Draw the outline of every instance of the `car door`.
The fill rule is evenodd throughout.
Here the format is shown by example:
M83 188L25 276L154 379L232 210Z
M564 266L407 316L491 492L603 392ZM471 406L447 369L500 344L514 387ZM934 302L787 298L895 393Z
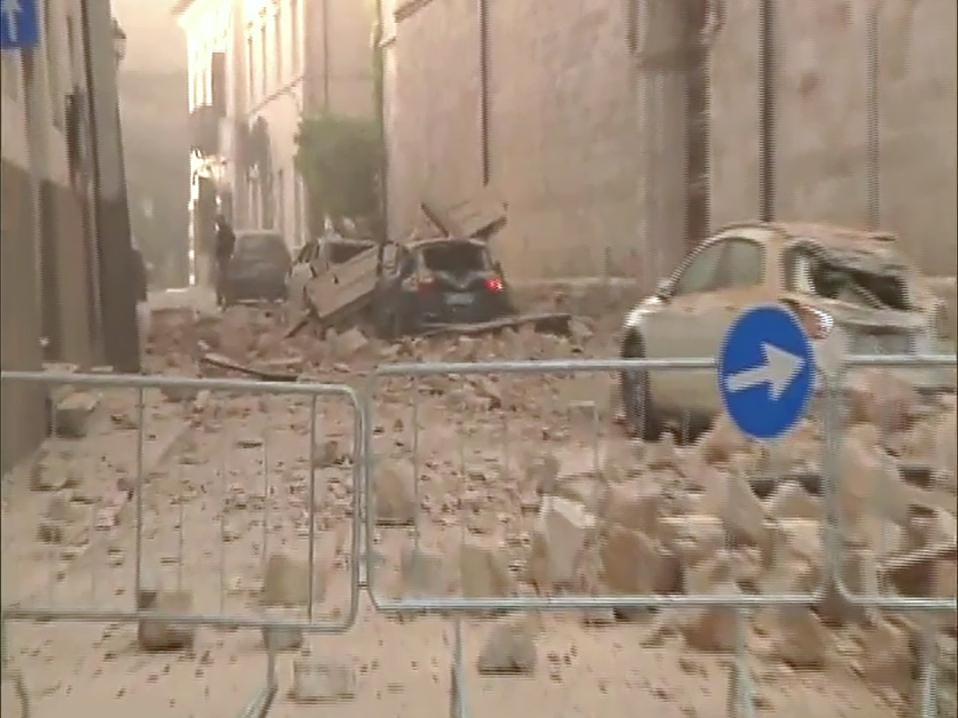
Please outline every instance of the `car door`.
M697 333L707 331L702 313L703 297L713 290L719 280L722 263L723 245L713 240L703 244L683 263L670 279L660 295L660 303L642 319L642 332L647 357L663 359L703 356L702 343L697 337ZM664 408L685 408L696 389L695 384L702 386L702 378L697 376L706 372L672 371L650 372L650 386L655 402Z
M716 279L710 291L699 296L694 312L697 329L692 338L689 356L704 357L717 357L730 326L742 309L748 306L774 300L774 292L766 287L766 244L742 233L723 236L715 242L722 247L721 260ZM713 371L709 376L696 376L694 381L689 383L683 396L684 405L695 411L714 413L720 409L720 399L715 375Z

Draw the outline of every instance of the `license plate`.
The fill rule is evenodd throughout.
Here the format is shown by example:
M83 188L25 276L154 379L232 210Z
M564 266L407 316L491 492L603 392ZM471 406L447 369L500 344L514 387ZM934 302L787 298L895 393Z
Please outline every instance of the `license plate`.
M470 293L455 292L447 294L446 299L449 305L458 306L470 305L474 300L474 295Z

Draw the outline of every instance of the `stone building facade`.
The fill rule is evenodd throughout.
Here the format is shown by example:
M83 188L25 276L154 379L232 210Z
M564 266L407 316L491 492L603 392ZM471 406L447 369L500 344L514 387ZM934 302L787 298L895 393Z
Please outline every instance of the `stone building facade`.
M534 277L609 275L636 277L650 283L670 270L694 240L691 185L705 181L710 202L703 231L730 221L761 215L760 131L762 72L762 4L753 0L590 0L544 3L450 0L385 0L382 12L390 227L396 237L416 224L418 203L457 204L491 187L508 206L508 222L495 241L511 275ZM926 271L953 272L956 261L956 5L948 0L885 0L879 3L767 0L774 22L770 84L774 89L774 211L779 218L824 220L862 226L875 211L883 228L899 233L905 246ZM702 119L689 100L697 69L706 73L708 119L703 147L693 148ZM688 54L689 37L710 37L706 64L697 67ZM705 173L688 169L704 146L707 157Z

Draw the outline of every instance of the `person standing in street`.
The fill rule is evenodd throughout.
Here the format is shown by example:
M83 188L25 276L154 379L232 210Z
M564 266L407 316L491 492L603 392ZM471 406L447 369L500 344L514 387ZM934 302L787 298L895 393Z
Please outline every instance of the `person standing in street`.
M137 331L140 357L141 370L145 371L145 360L151 326L151 312L148 302L148 273L145 260L137 242L134 238L131 243L132 261L132 276L136 298Z
M217 306L224 308L226 301L226 286L228 267L234 251L236 239L234 232L222 213L216 215L215 258L215 284L217 299Z

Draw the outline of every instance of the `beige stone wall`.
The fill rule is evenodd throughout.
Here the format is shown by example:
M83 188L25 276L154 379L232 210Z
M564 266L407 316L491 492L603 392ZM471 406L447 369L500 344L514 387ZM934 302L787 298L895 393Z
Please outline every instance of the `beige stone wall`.
M808 218L864 226L868 221L867 102L868 14L871 3L819 1L798 3L781 0L778 4L778 182L777 212L781 218ZM887 0L879 4L878 40L880 169L879 191L882 226L899 234L908 252L930 273L939 274L956 265L956 127L958 123L956 112L956 4L945 0ZM713 210L718 223L757 213L758 48L758 3L735 0L729 3L730 17L713 53Z
M639 93L641 76L628 50L626 0L584 0L574 3L524 3L489 1L491 180L509 206L509 224L497 240L510 272L529 277L598 274L649 278L662 274L682 253L680 180L684 169L682 79L661 75L648 95ZM866 221L866 14L869 3L816 0L800 3L779 1L778 213L781 217L840 221L859 226ZM880 5L881 215L884 226L901 234L908 250L929 270L955 263L956 231L956 6L947 0L887 0ZM418 9L396 25L395 40L387 45L387 118L391 230L397 235L411 227L421 198L454 204L477 192L482 182L479 107L479 24L475 2L463 0L413 0ZM712 187L714 224L758 215L758 2L727 0L727 22L714 48L712 68ZM661 10L649 32L650 42L666 43L676 20Z

